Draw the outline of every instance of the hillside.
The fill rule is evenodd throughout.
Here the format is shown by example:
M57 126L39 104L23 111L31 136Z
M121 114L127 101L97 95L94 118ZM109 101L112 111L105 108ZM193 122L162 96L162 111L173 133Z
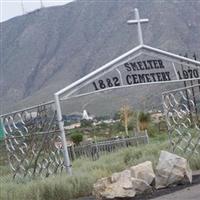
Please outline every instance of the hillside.
M98 1L93 0L89 1L78 0L63 6L44 8L22 16L14 18L0 24L2 31L0 34L0 43L2 46L0 50L0 67L1 71L0 88L0 97L1 113L27 105L34 104L52 99L54 92L69 84L132 48L137 45L137 35L136 28L127 25L125 21L135 17L132 11L136 6L140 11L141 17L149 18L150 22L143 26L145 43L149 45L173 52L178 54L187 52L191 55L194 51L199 55L200 43L200 1L196 0L191 1L183 0L179 1L175 0L169 1L145 0L132 0L120 1L116 0L108 1ZM143 96L144 90L138 90L138 98ZM147 89L146 94L152 95L152 91ZM128 93L131 99L135 95ZM119 97L117 91L114 96ZM102 100L100 104L102 107Z

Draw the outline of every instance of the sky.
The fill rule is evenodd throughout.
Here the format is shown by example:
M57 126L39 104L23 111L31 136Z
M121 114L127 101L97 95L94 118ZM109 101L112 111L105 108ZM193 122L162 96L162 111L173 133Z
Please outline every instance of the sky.
M23 8L26 13L29 12L30 12L41 7L41 1L42 1L43 6L47 7L50 6L63 5L69 2L73 1L74 0L0 0L0 7L1 5L0 14L0 22L6 21L7 20L16 16L19 16L23 14ZM23 1L23 5L22 3Z

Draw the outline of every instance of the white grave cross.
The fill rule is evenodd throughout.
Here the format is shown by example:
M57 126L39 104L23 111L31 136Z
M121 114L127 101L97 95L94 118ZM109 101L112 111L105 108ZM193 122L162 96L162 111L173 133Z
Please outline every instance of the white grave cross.
M142 32L141 23L145 23L149 21L149 19L140 19L139 12L137 8L134 9L135 13L135 18L137 19L133 20L128 20L127 23L130 24L137 24L138 26L138 37L140 45L143 45L143 37Z

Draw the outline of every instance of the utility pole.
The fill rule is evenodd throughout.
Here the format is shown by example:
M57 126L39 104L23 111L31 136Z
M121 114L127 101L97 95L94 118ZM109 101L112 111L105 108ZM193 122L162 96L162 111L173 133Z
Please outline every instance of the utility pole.
M21 0L21 3L22 15L26 14L24 6L24 4L23 0Z
M40 8L44 8L44 5L42 0L40 0Z

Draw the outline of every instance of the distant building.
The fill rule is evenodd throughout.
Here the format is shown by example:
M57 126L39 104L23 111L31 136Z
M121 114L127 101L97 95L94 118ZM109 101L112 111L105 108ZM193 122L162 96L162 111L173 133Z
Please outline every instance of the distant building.
M75 123L74 123L64 127L66 130L70 130L75 128L79 128L81 125L81 123L79 122Z
M94 127L95 126L102 124L113 124L121 120L106 119L108 120L102 120L94 122L93 123Z
M88 114L86 110L82 110L84 111L82 113L78 112L71 113L70 115L63 115L63 120L70 123L74 123L79 122L84 119L87 120L93 120L94 118L94 116Z
M82 118L82 113L75 113L68 115L64 115L63 118L64 121L69 122L80 122Z
M155 111L150 111L149 113L153 122L158 123L164 119L164 117L163 113L159 110Z
M83 110L82 119L87 120L93 120L95 118L93 116L89 116L86 110Z

